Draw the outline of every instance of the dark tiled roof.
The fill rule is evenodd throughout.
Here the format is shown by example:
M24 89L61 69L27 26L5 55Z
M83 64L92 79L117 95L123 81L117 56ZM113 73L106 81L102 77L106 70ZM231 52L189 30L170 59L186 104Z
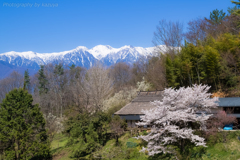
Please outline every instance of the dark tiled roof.
M219 107L240 107L240 97L227 97L223 98L219 98L219 103L218 101Z
M141 115L143 114L142 111L143 110L155 108L155 106L149 102L152 102L156 100L162 100L162 97L163 99L161 92L163 91L152 91L150 92L139 92L137 97L136 98L132 100L132 102L128 104L114 114L123 115Z
M115 114L122 115L131 115L129 114L133 115L131 114L136 115L134 114L139 115L139 114L141 115L143 114L142 111L143 110L155 108L156 107L149 102L133 102L131 103L130 103L125 106L121 109L119 111L115 112Z
M152 91L150 92L139 92L137 97L131 101L134 102L151 102L157 100L162 100L162 97L163 99L161 92L163 91Z

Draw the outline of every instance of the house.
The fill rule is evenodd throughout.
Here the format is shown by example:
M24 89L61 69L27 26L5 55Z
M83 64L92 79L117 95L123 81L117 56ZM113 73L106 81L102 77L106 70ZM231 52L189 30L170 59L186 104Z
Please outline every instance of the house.
M226 97L224 98L219 98L219 103L218 101L219 105L219 109L226 111L226 113L230 114L231 115L236 117L238 121L238 124L240 124L240 97ZM231 113L228 113L229 112Z
M152 104L149 102L152 102L156 100L162 100L162 91L140 91L135 99L132 100L131 103L128 104L118 111L113 114L118 115L121 117L121 118L126 120L128 125L128 127L135 127L136 125L135 123L139 121L140 121L140 116L143 115L142 110L151 109L156 107ZM235 116L238 120L240 123L240 97L228 97L224 98L219 98L219 102L218 103L219 105L217 109L213 109L212 112L213 114L218 112L219 110L230 111L231 111L231 115Z
M140 121L140 116L143 115L142 110L151 109L156 107L150 103L156 100L162 100L162 97L163 99L161 92L163 91L140 91L135 99L132 100L131 103L128 104L118 111L113 114L118 115L121 117L121 118L126 120L128 125L128 127L135 127L136 125L135 123L139 121Z

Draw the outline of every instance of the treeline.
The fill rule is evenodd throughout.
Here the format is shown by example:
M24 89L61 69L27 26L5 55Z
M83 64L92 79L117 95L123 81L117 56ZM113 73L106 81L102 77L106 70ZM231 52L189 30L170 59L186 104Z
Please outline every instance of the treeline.
M239 48L240 42L239 30L240 32L239 23L240 17L237 2L237 7L229 8L227 14L217 9L211 12L209 18L200 18L193 20L188 23L188 31L183 34L183 25L179 22L168 22L165 20L160 21L156 33L155 31L153 41L156 46L156 49L158 56L152 58L143 64L143 63L136 66L136 71L139 75L144 76L149 83L151 83L153 88L161 89L167 87L173 87L190 86L193 84L207 84L212 86L211 92L221 91L226 92L230 96L239 96L240 94L236 91L239 89L240 67L240 52ZM164 43L165 47L159 45Z
M39 104L44 114L51 113L59 117L62 117L66 109L68 109L72 107L79 111L84 110L101 110L103 106L103 101L115 93L119 91L127 88L131 88L131 86L136 86L135 79L130 66L124 63L119 63L109 68L107 68L100 64L101 63L97 64L88 70L84 68L73 65L69 67L65 66L62 63L50 64L41 67L37 74L30 77L27 70L23 76L17 72L12 72L9 76L4 79L0 80L0 101L4 98L7 93L15 88L26 88L30 94L32 94L35 104Z

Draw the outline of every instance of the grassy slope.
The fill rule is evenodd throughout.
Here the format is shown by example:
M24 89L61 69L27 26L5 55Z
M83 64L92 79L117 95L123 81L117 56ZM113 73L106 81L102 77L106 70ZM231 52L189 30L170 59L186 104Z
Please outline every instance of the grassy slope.
M134 138L129 138L132 136L128 133L125 134L125 135L120 138L119 139L119 144L117 147L114 139L108 141L105 146L104 146L98 150L93 154L94 156L98 157L98 155L102 155L103 160L104 159L114 159L112 160L126 159L126 158L134 160L147 160L148 155L147 157L144 153L140 153L139 151L142 147L138 146L135 148L127 148L126 143L129 142L133 142L139 144L141 144L141 140L138 140ZM66 147L67 142L68 138L62 134L58 134L60 135L55 136L51 146L52 148L53 159L56 160L70 160L71 151L76 147L73 145L69 147Z
M98 151L95 153L99 153L104 156L102 157L105 159L111 159L116 160L123 159L142 160L147 160L148 155L147 157L144 153L138 151L141 149L141 145L142 141L131 137L130 133L126 133L126 134L122 136L119 140L119 144L117 146L115 140L113 139L107 142L107 144L102 148ZM138 144L138 146L133 148L128 148L126 144L128 142L132 142Z
M119 140L120 140L120 145L116 146L115 144L115 140L113 139L108 141L107 144L94 153L94 156L102 155L102 159L106 159L119 160L123 159L140 160L147 160L148 156L143 153L139 152L142 146L143 142L139 140L133 138L129 138L131 137L130 133L126 133L126 134L122 136ZM206 148L206 153L202 155L202 159L205 160L212 160L216 159L221 160L235 160L240 159L240 142L237 138L237 136L240 136L240 131L236 131L238 132L230 132L231 136L228 136L228 141L225 143L220 142ZM70 147L64 147L67 142L67 137L63 135L59 134L54 139L52 143L52 152L54 156L54 160L71 160L70 155L75 146L74 145ZM134 148L127 148L126 142L133 142L138 144L138 146ZM167 159L169 158L165 158L161 157L161 159ZM197 159L195 158L191 157L193 158L191 159Z
M229 140L225 143L218 143L213 146L211 146L207 148L207 152L203 157L204 160L216 159L229 160L235 160L240 159L240 142L236 137Z
M54 139L51 144L52 152L53 156L53 160L70 160L69 155L71 151L71 148L69 148L65 147L66 144L68 140L68 137L64 136L66 135L59 134L55 136Z

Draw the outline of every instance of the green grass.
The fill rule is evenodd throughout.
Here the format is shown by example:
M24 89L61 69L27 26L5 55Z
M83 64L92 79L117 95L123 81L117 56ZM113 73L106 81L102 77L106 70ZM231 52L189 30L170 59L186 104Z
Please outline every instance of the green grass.
M65 147L65 146L67 142L67 137L65 135L61 134L57 134L54 138L54 139L51 144L52 151L53 153L58 150L64 147Z
M105 159L120 160L124 159L137 160L148 160L153 158L148 157L145 153L139 152L144 144L143 140L139 140L132 138L131 134L128 132L119 138L119 145L116 145L115 139L112 139L107 142L106 145L94 152L92 156L95 157L101 157L101 159ZM240 131L236 131L234 132L229 132L228 135L227 142L223 143L221 139L221 134L220 134L218 142L213 145L208 145L204 153L200 159L207 160L236 160L240 159L240 142L237 138L237 136L240 136ZM68 139L65 135L59 134L55 136L51 146L53 155L55 160L71 160L70 156L72 151L78 146L72 144L70 147L66 147ZM137 146L133 148L127 148L127 142L137 143ZM155 159L171 159L168 157L159 157ZM190 158L193 159L198 159L196 158Z
M240 142L236 137L235 139L231 139L231 140L225 143L218 143L213 146L208 147L206 152L207 153L202 156L203 160L221 159L226 160L235 160L240 159Z
M140 146L138 146L134 148L127 148L127 142L131 142L139 144L137 145L141 144L141 140L137 140L137 139L131 137L131 136L128 132L119 138L119 143L117 146L115 139L109 140L106 144L106 145L101 148L97 151L94 154L101 155L103 159L121 160L122 159L143 160L147 160L147 156L143 153L139 152L140 148L141 150Z
M54 158L52 159L61 160L70 160L69 155L69 154L71 150L69 148L65 147L67 143L68 139L68 137L62 134L57 134L54 138L51 144L52 153Z
M104 159L108 159L117 160L126 159L126 158L134 160L147 160L148 156L138 151L141 149L140 143L141 145L141 141L131 137L132 136L128 133L125 134L119 138L119 145L116 145L115 139L112 139L107 142L106 145L101 148L100 148L95 152L93 154L94 157L99 157L99 155ZM51 145L53 157L54 157L54 160L70 160L71 151L75 149L76 145L71 145L70 147L66 147L67 142L69 138L62 134L57 134L54 138ZM131 142L136 143L139 145L138 146L134 148L127 148L126 142Z

